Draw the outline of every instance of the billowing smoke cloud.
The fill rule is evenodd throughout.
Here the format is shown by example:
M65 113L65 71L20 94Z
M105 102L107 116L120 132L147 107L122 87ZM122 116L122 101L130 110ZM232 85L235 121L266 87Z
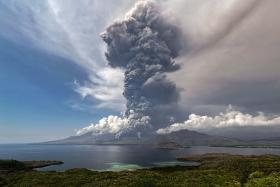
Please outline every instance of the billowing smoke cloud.
M268 116L263 113L259 113L259 114L254 116L252 115L243 113L239 111L235 110L231 107L229 107L227 111L225 113L221 113L218 115L213 117L209 116L204 116L193 114L190 115L188 120L183 123L175 123L168 127L157 130L158 135L159 134L167 134L169 133L187 129L190 130L203 131L207 131L212 129L221 128L235 127L256 126L254 127L263 126L271 126L280 125L280 117L278 116Z
M103 118L96 124L91 124L90 126L80 129L75 133L78 135L80 135L91 132L94 135L113 134L114 134L116 138L120 137L125 131L127 131L131 130L130 121L133 116L131 116L127 118L123 117L115 116L110 115L110 116ZM149 118L142 118L137 120L139 121L138 122L142 124L140 125L148 125L149 121Z
M186 109L179 111L185 113L184 120L191 112L205 115L190 115L189 121L193 119L199 119L200 128L192 128L196 131L209 123L202 123L201 119L216 119L218 112L223 111L230 102L243 109L248 113L274 108L279 111L278 103L279 73L277 72L279 65L279 54L276 49L279 43L276 31L280 28L276 20L278 13L276 3L272 1L261 2L256 0L230 0L226 1L214 0L167 0L165 1L156 1L161 10L154 3L148 2L140 3L128 14L124 20L112 24L106 31L103 36L104 41L108 44L107 58L111 67L121 68L125 71L124 94L127 100L127 110L124 119L129 121L126 128L135 127L140 131L150 125L155 129L165 129L168 124L182 121L178 116L177 103L179 96L178 87L185 89L180 93L180 106ZM161 48L151 47L150 41L157 40L153 45L162 46L160 40L166 42L166 38L159 34L159 38L151 37L153 33L162 33L166 30L175 30L172 42L177 40L176 33L181 34L175 26L169 20L173 15L180 24L183 36L187 38L187 54L183 54L176 60L182 64L180 71L174 71L179 67L170 62L177 57L180 47L179 42L167 43L167 48ZM167 56L166 65L171 64L168 68L159 64L150 63L149 59L159 54ZM144 116L145 125L135 125L138 119L142 119ZM168 81L166 77L168 72L174 72L171 74L172 81ZM187 128L185 123L177 123L179 128ZM256 116L239 112L245 116L249 115L254 119L260 115ZM106 132L100 129L95 129L94 132ZM264 115L268 120L276 118ZM172 16L165 19L169 12ZM246 123L236 123L241 126ZM161 53L166 50L171 52ZM146 39L140 40L140 36ZM134 114L129 120L130 114ZM174 124L172 128L177 129ZM260 124L255 122L250 124ZM274 20L271 24L270 20ZM157 26L164 25L164 27Z
M106 134L110 133L111 134L115 134L120 133L123 129L127 129L129 126L128 120L127 118L123 118L116 116L109 116L105 118L103 118L96 124L91 124L90 126L80 129L76 132L78 136L79 135L84 134L90 132L91 132L94 134Z
M137 131L144 131L148 127L155 128L160 122L162 126L170 121L165 115L164 119L157 114L164 108L166 113L166 107L175 107L179 97L179 91L175 84L166 78L166 73L178 70L179 66L175 64L173 59L177 57L182 46L181 37L181 33L178 27L167 21L165 17L161 14L160 8L152 1L141 1L127 14L124 20L118 21L109 26L101 36L107 45L107 49L106 56L110 66L125 69L124 91L123 94L127 101L125 115L128 120L129 128Z

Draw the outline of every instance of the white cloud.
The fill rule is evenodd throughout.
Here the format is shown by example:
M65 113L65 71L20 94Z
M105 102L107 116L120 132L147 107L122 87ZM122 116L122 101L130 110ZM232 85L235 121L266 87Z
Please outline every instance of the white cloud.
M86 83L82 85L75 81L75 87L76 85L75 91L81 95L83 99L87 97L95 98L97 100L102 101L95 107L100 108L107 108L116 109L120 111L124 111L125 107L125 101L122 95L123 89L123 83L124 75L122 71L123 70L118 69L108 68L104 68L97 72L96 71L97 75L93 74L89 76L89 81Z
M127 117L112 116L112 115L102 118L98 123L90 125L81 129L77 130L76 135L80 135L91 132L93 135L108 134L112 134L116 136L117 137L122 133L131 130L135 130L136 128L143 127L145 128L149 125L150 119L148 116L144 116L140 119L135 117L132 112L131 116ZM134 126L131 125L134 124Z
M75 90L83 97L81 98L89 97L95 100L99 101L95 107L98 108L108 108L123 112L125 105L125 101L122 94L123 90L123 72L118 69L113 69L107 66L104 57L104 48L102 48L103 44L99 35L100 32L103 31L108 23L117 17L128 7L129 3L122 1L118 2L118 8L114 7L114 2L109 1L107 2L101 2L96 0L79 2L75 1L67 1L67 3L59 1L48 0L49 5L53 12L53 16L59 25L64 31L68 38L69 43L73 46L75 58L77 63L86 69L88 73L88 79L85 83L77 84ZM105 13L110 9L110 14Z
M183 123L175 123L168 127L157 130L158 135L159 134L167 134L169 133L187 129L187 130L191 130L202 131L209 130L217 128L236 127L253 126L271 126L280 125L280 116L268 116L263 113L259 113L258 115L253 115L240 112L241 111L233 110L230 106L227 111L225 113L221 113L218 115L213 117L209 116L204 116L193 114L189 115L189 119L187 120Z
M117 116L111 116L110 114L110 116L103 118L96 124L91 124L91 125L78 130L77 131L76 135L81 135L86 133L91 132L95 134L106 134L110 133L115 134L119 132L124 129L128 128L129 122L127 118L121 118Z

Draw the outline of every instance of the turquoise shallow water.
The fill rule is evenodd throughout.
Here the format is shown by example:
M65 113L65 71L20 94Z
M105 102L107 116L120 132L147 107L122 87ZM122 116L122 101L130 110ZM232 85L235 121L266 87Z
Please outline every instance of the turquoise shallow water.
M163 162L159 162L151 163L151 165L145 167L137 164L121 163L117 162L107 163L109 166L109 168L104 170L99 170L102 171L121 171L126 170L131 171L139 169L143 169L153 167L162 167L179 166L197 166L201 164L197 162L190 162L172 161L165 161Z
M141 169L145 168L145 167L135 164L120 163L118 162L114 162L110 163L106 163L109 165L109 168L104 171L120 171L127 170L131 171L139 169Z
M108 146L98 145L30 145L26 144L2 145L0 143L0 159L32 160L56 160L63 161L64 165L46 167L39 170L51 170L62 171L73 168L86 168L101 171L109 171L132 170L153 167L161 167L177 165L186 165L186 166L194 164L190 162L180 162L176 161L176 157L208 153L225 153L249 155L274 154L280 155L280 149L266 148L244 148L222 147L194 147L176 150L158 149L153 147L130 145L122 146L106 145Z

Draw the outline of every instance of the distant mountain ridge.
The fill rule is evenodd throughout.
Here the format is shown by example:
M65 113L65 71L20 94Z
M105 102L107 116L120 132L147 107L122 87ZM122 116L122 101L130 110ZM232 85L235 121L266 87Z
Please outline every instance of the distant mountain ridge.
M275 139L276 139L280 140L280 126L275 126L271 125L273 126L241 126L225 127L221 128L207 129L200 131L201 133L208 134L214 136L220 136L232 138L241 140L246 141L254 141L262 139L263 140L271 140L275 141Z
M175 142L181 144L179 145L188 146L230 146L244 143L240 140L236 139L210 135L194 131L184 130L180 130L182 131L173 132L169 134L165 134L159 135L157 137L157 142Z
M183 131L174 132L167 134L155 135L151 137L144 137L140 138L134 137L121 137L120 139L116 139L114 135L101 135L95 136L91 133L87 133L79 136L72 136L65 139L47 142L42 143L44 144L73 144L77 145L86 144L107 145L111 144L115 145L144 144L154 145L155 146L172 142L182 146L221 146L242 145L245 143L241 141L236 139L214 136L206 134L195 132L197 131L181 130Z

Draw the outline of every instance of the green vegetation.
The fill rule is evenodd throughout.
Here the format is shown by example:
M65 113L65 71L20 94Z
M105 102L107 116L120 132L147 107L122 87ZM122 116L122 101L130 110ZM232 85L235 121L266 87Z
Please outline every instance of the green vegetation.
M271 155L257 156L243 156L223 154L208 154L204 155L181 158L179 160L189 160L201 162L201 165L196 167L186 167L180 166L160 168L146 169L132 171L110 172L102 172L92 171L85 169L73 169L62 172L43 172L33 171L4 173L0 174L0 186L59 186L63 187L80 186L119 186L121 187L126 186L141 187L164 186L168 187L177 186L204 187L208 187L212 186L219 187L225 186L230 187L237 187L241 186L248 187L275 187L280 186L280 157Z
M14 160L0 160L0 172L3 171L1 172L6 171L15 171L24 170L26 169L26 165L22 162L21 162Z
M8 172L25 171L31 170L37 168L45 167L47 166L63 164L63 162L59 161L25 161L21 162L14 160L0 160L0 173ZM0 180L1 182L1 178Z

